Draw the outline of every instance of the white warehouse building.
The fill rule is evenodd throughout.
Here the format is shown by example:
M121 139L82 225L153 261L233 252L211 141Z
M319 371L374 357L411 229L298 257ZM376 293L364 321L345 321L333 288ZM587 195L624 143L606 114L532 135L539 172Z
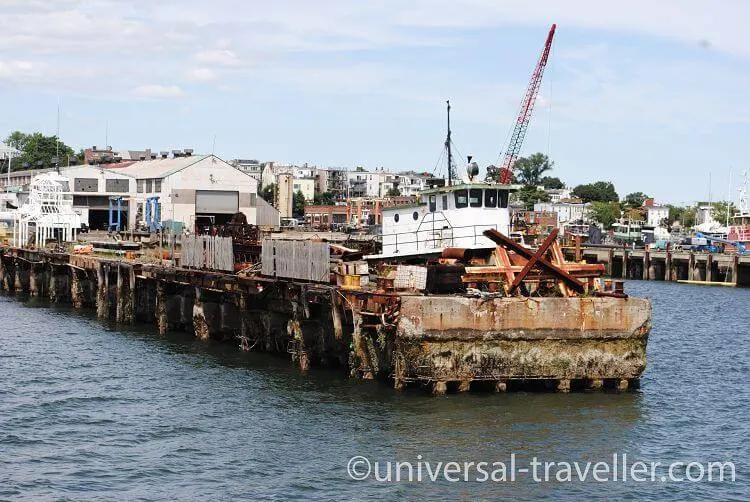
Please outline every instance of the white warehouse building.
M123 213L121 219L123 226L133 228L144 219L146 201L151 197L158 197L161 221L175 221L192 231L196 225L223 224L235 213L243 212L251 224L275 226L279 224L278 211L257 196L258 186L257 180L214 155L195 155L183 154L179 156L144 160L120 167L116 164L75 166L61 170L61 174L70 179L74 206L88 222L92 229L104 229L109 222L109 202L111 197L122 197L121 204Z

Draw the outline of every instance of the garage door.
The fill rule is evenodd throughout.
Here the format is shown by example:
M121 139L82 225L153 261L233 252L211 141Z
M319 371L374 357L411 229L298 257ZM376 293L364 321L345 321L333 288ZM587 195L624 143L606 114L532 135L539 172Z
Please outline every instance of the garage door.
M222 191L196 190L196 214L233 214L238 212L239 208L238 199L239 201L239 193L235 191Z

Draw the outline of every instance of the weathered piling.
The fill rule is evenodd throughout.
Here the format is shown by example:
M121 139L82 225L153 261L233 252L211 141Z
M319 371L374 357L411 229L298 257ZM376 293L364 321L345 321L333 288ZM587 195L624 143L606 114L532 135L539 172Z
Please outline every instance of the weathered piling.
M162 335L170 331L186 331L201 340L231 341L243 349L287 355L303 372L315 366L340 367L356 378L388 380L397 390L412 385L423 386L436 395L482 388L501 393L524 383L541 381L554 391L565 392L582 388L622 388L640 375L645 364L645 349L650 320L650 304L647 300L614 298L527 298L499 297L488 300L458 296L349 291L331 285L136 264L130 262L0 248L0 283L5 291L36 295L60 303L70 303L77 309L95 308L98 317L129 325L137 321L154 323Z

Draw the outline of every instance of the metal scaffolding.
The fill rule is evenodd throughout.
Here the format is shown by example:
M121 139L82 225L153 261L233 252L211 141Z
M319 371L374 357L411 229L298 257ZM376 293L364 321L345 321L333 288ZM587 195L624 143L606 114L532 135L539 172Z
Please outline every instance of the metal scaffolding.
M55 172L35 176L32 180L28 199L25 204L14 212L13 245L19 247L29 245L33 227L34 243L37 248L42 247L48 239L58 238L63 241L71 242L76 240L76 232L81 226L80 216L74 212L72 195L69 189L69 180Z

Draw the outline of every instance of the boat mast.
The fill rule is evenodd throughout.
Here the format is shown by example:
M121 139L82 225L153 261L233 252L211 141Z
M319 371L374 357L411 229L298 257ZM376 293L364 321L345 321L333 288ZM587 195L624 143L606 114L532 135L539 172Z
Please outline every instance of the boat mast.
M450 111L451 108L449 99L446 101L447 107L447 137L445 143L447 150L448 174L448 186L452 186L453 170L453 165L451 145Z

